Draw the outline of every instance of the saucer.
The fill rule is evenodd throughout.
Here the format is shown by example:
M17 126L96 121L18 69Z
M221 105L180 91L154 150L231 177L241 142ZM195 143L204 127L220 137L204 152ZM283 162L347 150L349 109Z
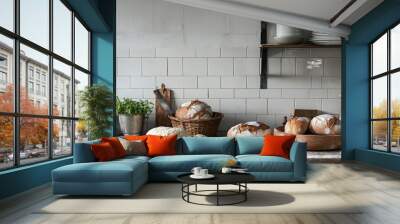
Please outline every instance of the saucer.
M215 176L211 174L203 175L196 175L192 174L191 176L190 174L190 178L195 179L211 179L215 177Z

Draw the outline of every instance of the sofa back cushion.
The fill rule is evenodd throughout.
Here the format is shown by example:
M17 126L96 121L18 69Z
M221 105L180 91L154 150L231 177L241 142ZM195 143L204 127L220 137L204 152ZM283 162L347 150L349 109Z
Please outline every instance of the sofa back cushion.
M184 137L180 139L178 146L177 145L179 154L195 155L202 154L219 154L234 155L235 149L234 139L229 137Z
M100 140L93 140L95 141L91 141L79 143L75 143L74 151L73 156L73 161L74 163L78 163L95 162L96 160L96 159L92 151L91 150L91 145L94 144L99 144L100 142Z
M133 155L142 156L146 156L147 154L147 152L146 143L140 140L133 140L131 141L126 139L122 137L119 137L119 139L126 152L127 155Z
M264 138L262 137L253 137L247 136L249 137L236 137L236 153L237 155L254 154L258 154L260 153L262 148L263 148Z
M177 135L165 136L160 136L148 135L146 142L147 144L148 151L147 155L151 157L170 155L176 155L177 153L177 149L176 145Z
M116 157L119 158L125 157L127 154L125 150L118 137L103 137L102 139L101 137L101 142L104 143L109 143L112 147L114 151ZM93 147L92 150L93 152Z
M279 156L288 159L290 159L290 149L296 138L296 135L284 136L278 136L266 135L264 138L264 144L260 154L262 156Z
M114 148L111 142L103 142L98 144L93 144L91 145L91 149L96 159L96 161L101 162L110 161L119 158L117 152Z

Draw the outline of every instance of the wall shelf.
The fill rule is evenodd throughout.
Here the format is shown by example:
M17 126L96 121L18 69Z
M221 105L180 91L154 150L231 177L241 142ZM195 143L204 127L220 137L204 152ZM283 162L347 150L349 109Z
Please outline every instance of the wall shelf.
M261 43L260 48L339 48L342 46L340 45L321 45L311 44L305 43L307 44L262 44Z

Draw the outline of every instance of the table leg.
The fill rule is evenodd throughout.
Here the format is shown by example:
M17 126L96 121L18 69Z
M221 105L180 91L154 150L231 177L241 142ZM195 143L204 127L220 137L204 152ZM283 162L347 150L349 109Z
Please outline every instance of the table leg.
M187 201L190 202L189 198L190 194L190 184L188 184L187 187L187 192L188 190L187 197Z
M199 191L198 190L197 184L195 184L195 192Z
M184 185L182 182L181 189L182 199L184 199Z
M245 201L247 201L247 195L248 191L247 187L247 183L245 183Z
M219 206L219 184L217 184L217 206Z

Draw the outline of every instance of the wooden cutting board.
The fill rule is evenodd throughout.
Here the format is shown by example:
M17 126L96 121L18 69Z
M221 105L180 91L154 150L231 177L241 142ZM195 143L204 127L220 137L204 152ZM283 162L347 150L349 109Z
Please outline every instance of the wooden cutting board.
M173 95L173 91L170 89L166 88L165 84L163 84L160 86L162 87L156 90L161 94L162 98L163 99L159 99L156 95L156 101L155 105L156 115L155 113L156 119L156 126L165 126L170 127L172 126L171 123L170 119L168 117L169 113L165 111L161 105L161 100L163 100L172 108Z

